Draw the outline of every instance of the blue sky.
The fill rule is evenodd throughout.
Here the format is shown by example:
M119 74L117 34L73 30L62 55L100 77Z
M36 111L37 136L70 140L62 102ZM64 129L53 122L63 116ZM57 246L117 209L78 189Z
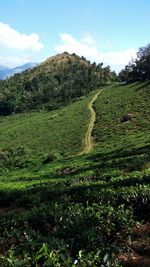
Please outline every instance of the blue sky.
M39 62L53 55L64 51L73 52L84 56L92 61L102 62L106 65L110 65L114 69L118 71L132 58L134 58L139 47L146 45L150 42L149 36L150 14L150 1L148 0L68 0L0 0L0 65L13 66L20 65L30 61L35 62Z

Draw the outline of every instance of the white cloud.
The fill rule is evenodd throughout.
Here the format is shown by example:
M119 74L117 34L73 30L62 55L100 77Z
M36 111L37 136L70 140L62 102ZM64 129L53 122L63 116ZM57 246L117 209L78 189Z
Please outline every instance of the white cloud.
M0 47L5 48L20 50L21 51L26 50L37 51L43 48L43 44L39 41L39 37L36 33L32 33L29 35L22 33L20 33L16 30L12 28L7 24L0 22Z
M87 36L79 41L77 40L69 34L65 33L61 33L60 36L62 44L59 45L54 47L54 50L59 53L61 53L65 51L71 53L76 53L81 56L94 57L98 56L97 55L97 50L95 46L93 45L91 45L91 37L88 38ZM90 40L90 45L89 43Z
M118 71L126 65L131 59L136 57L136 49L132 48L121 51L117 51L103 52L99 51L95 44L95 40L90 36L86 35L85 37L80 40L75 39L73 36L67 33L62 33L61 35L60 33L61 44L54 47L54 49L57 53L61 53L65 51L71 53L75 53L79 55L80 56L85 56L86 58L92 60L90 61L102 62L106 65L110 65L111 67L117 71Z
M18 66L20 66L26 63L31 62L31 59L29 57L21 56L12 56L6 57L0 56L0 65L5 66L12 68Z
M95 41L93 37L88 34L87 34L81 39L81 43L82 43L89 46L94 46L95 45Z
M101 56L104 60L105 61L110 63L111 64L122 65L120 64L124 65L128 63L131 59L136 57L136 49L132 48L129 49L121 51L114 51L103 53L99 53L99 57Z

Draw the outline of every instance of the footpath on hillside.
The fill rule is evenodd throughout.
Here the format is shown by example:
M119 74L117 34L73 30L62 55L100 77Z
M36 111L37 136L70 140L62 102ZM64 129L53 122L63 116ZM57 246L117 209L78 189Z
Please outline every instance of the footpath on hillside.
M92 137L92 133L96 117L96 114L93 108L93 104L102 90L101 90L97 92L92 99L88 104L88 109L89 109L91 113L91 117L88 127L85 138L85 145L84 149L77 155L87 154L91 150L93 146Z

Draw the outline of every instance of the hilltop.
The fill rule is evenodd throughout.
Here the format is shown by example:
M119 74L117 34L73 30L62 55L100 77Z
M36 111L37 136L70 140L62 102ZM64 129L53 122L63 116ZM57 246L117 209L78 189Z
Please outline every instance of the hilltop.
M32 69L27 70L19 74L14 75L5 81L0 81L0 115L8 115L13 113L26 112L33 110L37 110L42 109L52 110L57 108L68 104L75 101L80 97L87 94L99 86L104 84L111 79L111 72L109 67L103 68L102 63L97 65L96 62L92 64L83 57L80 57L75 54L71 54L71 55L66 52L52 57L51 57L44 62Z

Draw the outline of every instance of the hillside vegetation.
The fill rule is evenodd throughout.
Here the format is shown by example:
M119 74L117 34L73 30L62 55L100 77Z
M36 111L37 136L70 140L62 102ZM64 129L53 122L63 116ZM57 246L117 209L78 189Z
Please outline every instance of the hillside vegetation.
M69 156L77 155L85 147L85 137L90 117L90 112L87 107L90 100L93 96L92 92L91 95L81 99L69 106L62 108L50 112L46 111L19 114L6 117L0 117L0 134L1 138L0 151L0 166L11 169L37 166L45 163L49 163L55 159L60 159Z
M124 69L120 71L119 75L118 76L119 80L127 82L143 81L150 80L150 44L146 45L148 46L140 47L139 50L138 50L136 59L130 61L128 65L126 65Z
M91 91L96 89L99 86L106 83L112 79L114 75L110 70L109 66L103 68L103 64L98 64L94 63L92 64L83 57L80 57L75 54L71 55L65 52L65 53L52 57L33 69L27 70L8 79L4 81L0 81L0 115L9 115L13 113L26 112L33 110L37 110L42 109L52 110L57 108L68 104L76 100L80 97L87 94Z
M145 169L146 166L149 167L149 159L150 137L149 135L150 131L150 103L149 99L150 95L150 87L149 83L145 82L146 83L137 83L121 86L111 86L102 91L101 95L95 103L95 107L97 118L94 130L94 135L97 145L94 150L99 153L99 158L102 158L104 155L111 160L114 165L114 169L119 168L119 161L122 161L123 166L122 167L123 171L140 170ZM122 121L123 116L128 113L133 113L133 118L131 121L123 122Z
M3 129L2 148L17 147L14 138L31 149L37 160L41 152L48 153L47 143L54 155L60 155L46 164L39 164L33 167L21 166L11 169L4 167L0 177L0 185L1 189L0 196L0 254L1 266L18 266L38 266L67 267L108 266L112 267L129 266L142 266L143 262L149 263L149 236L147 232L139 239L134 230L146 226L150 221L149 213L150 201L150 157L149 150L150 146L149 131L150 105L149 107L150 87L147 82L124 85L106 86L93 104L96 115L96 120L92 134L94 145L88 154L75 155L85 147L85 136L90 120L90 113L86 105L94 98L92 94L64 108L55 111L13 115L6 117L1 117L1 124ZM137 254L141 265L136 265L134 261L125 264L122 259L125 252L128 256ZM130 121L122 122L124 114L133 112L133 117ZM139 245L135 251L135 238ZM54 134L48 133L51 128ZM23 140L23 130L26 133ZM47 141L52 138L53 142ZM10 137L12 132L14 136Z

